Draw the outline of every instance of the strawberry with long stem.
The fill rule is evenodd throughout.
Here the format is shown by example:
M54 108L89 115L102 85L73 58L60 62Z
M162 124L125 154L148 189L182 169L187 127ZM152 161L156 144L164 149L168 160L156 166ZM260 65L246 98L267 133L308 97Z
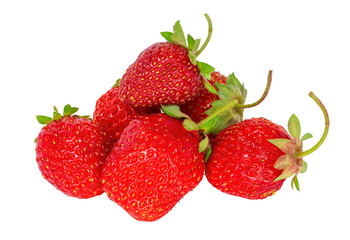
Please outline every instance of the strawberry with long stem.
M325 128L322 136L315 146L303 152L302 143L305 140L313 136L308 133L300 138L300 123L297 117L293 113L288 122L288 127L289 133L282 127L264 118L256 118L248 119L228 127L217 135L212 145L212 153L206 165L206 176L209 182L216 188L226 193L250 199L262 199L272 195L281 188L286 178L294 176L291 183L293 188L300 190L297 174L306 172L307 165L303 158L318 149L325 140L329 130L329 117L326 109L319 99L318 99L311 91L309 96L316 102L323 112L325 120Z

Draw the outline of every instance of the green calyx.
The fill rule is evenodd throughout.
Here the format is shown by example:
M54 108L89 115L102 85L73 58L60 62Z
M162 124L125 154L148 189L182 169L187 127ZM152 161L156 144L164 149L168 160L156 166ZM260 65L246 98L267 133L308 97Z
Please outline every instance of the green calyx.
M256 106L262 102L266 97L270 88L271 83L272 79L272 71L269 71L267 82L263 95L255 102L251 104L245 104L246 94L247 96L247 91L244 86L236 77L234 73L230 74L226 80L226 84L222 84L217 82L215 84L218 90L217 94L220 99L213 102L211 108L205 113L209 116L197 124L207 134L211 133L216 135L221 131L231 125L243 120L243 115L244 109ZM207 88L210 92L215 93L216 89L214 87L211 91Z
M37 120L40 124L42 124L46 125L52 122L52 121L56 121L61 119L64 117L71 116L78 111L78 108L76 107L71 107L71 105L67 104L64 108L63 115L60 114L55 106L54 107L53 117L52 118L47 116L39 115L36 116ZM89 116L88 115L82 116L74 115L74 116L82 118L89 118Z
M121 79L117 79L115 83L112 87L113 88L121 86L120 85Z
M255 102L251 104L244 104L247 92L247 91L233 73L226 78L226 84L222 84L217 82L215 84L218 89L218 92L213 86L211 92L219 96L220 100L214 101L211 108L205 113L209 115L200 122L196 123L186 114L182 113L179 106L175 105L162 105L162 111L169 116L183 120L183 124L184 128L190 131L196 131L201 135L202 139L199 145L199 152L205 152L206 162L211 154L211 150L209 142L208 134L216 134L230 125L231 125L243 120L243 109L256 106L264 100L269 91L272 79L272 71L269 71L267 82L263 95Z
M210 65L203 62L198 62L197 58L207 46L210 40L212 33L212 23L210 18L208 14L205 14L208 24L208 34L206 39L203 45L200 46L201 39L194 39L189 33L186 39L184 32L180 23L180 20L176 22L173 27L173 32L161 32L161 35L168 41L179 45L187 49L188 49L188 56L192 63L198 67L202 76L207 79L211 79L211 74L215 69Z
M310 133L306 133L301 138L301 128L299 119L293 114L290 118L288 122L288 130L293 140L285 139L273 139L267 140L282 150L285 154L280 157L276 162L274 166L276 169L283 170L282 174L273 181L276 181L288 178L294 176L291 182L292 189L296 188L299 192L300 190L299 182L297 177L299 173L304 173L307 169L307 164L302 158L310 154L319 148L325 140L329 130L329 117L328 113L326 109L319 99L315 96L313 92L310 92L309 95L318 105L322 111L324 115L325 122L325 126L323 134L320 140L313 147L306 151L303 151L303 141L312 138L312 136Z
M183 126L186 130L191 131L197 131L201 137L202 138L199 144L199 150L198 148L199 153L205 152L206 160L207 161L210 155L211 151L209 143L209 138L200 128L189 116L181 112L180 107L176 105L161 105L161 107L164 113L172 117L183 120Z

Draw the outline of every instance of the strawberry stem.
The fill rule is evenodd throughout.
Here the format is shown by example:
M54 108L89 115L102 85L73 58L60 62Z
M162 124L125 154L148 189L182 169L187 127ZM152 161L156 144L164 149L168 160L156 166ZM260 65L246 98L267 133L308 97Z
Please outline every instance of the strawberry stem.
M269 71L267 79L267 83L264 91L261 97L255 102L251 104L238 104L237 103L236 108L249 108L254 107L258 105L265 99L268 94L271 85L272 79L272 70L269 70Z
M326 138L329 130L329 124L330 124L328 112L323 104L316 96L313 92L310 92L309 95L318 105L322 111L324 116L325 122L325 126L323 134L320 140L311 148L310 149L300 153L296 153L295 156L295 157L300 158L304 157L312 153L320 147Z
M213 28L211 19L210 18L208 14L206 14L204 15L208 22L208 34L206 39L204 43L199 50L195 53L195 57L198 57L206 47L208 44L211 38Z

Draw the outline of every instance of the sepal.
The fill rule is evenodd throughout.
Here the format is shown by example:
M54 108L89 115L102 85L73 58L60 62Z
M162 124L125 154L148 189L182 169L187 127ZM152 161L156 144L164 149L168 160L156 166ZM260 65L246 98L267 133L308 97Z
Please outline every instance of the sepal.
M199 153L204 152L207 148L209 145L209 139L207 135L205 135L204 139L200 141L202 142L199 143Z
M300 122L298 118L294 114L289 118L288 125L288 130L291 136L295 139L300 138L301 130Z
M216 90L219 100L212 102L211 107L206 112L210 119L205 119L199 124L201 128L204 127L206 133L211 133L216 134L227 127L240 121L242 121L243 117L243 109L237 108L236 109L236 105L240 104L244 104L246 97L247 92L242 83L235 77L234 73L231 73L226 80L226 84L215 82L215 86L217 87L218 91L213 87L207 87L207 89L212 89L213 94Z
M288 154L284 154L286 155L282 155L276 162L274 166L275 168L279 170L283 170L289 167L293 164L291 158L292 157Z
M283 170L282 174L277 177L274 181L274 182L277 181L288 178L296 174L297 173L299 168L297 164L295 163L291 164L290 166Z
M52 122L53 119L50 117L45 116L41 115L37 115L36 118L39 123L45 125L50 124L48 123Z
M214 95L218 95L218 92L214 86L210 83L209 82L207 79L203 79L203 83L205 88L211 93L216 94Z
M215 68L206 63L202 62L197 62L197 65L201 75L205 78L209 80L211 79L211 74L215 69Z
M173 42L177 43L177 44L186 48L187 48L187 43L182 27L180 23L180 21L177 21L173 27L173 37L172 35Z
M186 130L191 131L196 131L200 130L198 126L193 120L189 119L185 119L183 122L183 125Z
M164 113L172 117L179 118L183 118L190 119L190 117L181 111L179 106L175 105L161 105L161 107Z
M294 185L295 187L299 192L300 190L299 182L297 176L298 175L295 175L292 180L291 182L291 186L293 190L294 189Z
M71 107L71 105L67 104L64 108L63 116L71 116L78 111L78 108L76 107Z
M173 41L173 33L171 32L161 32L161 34L167 41L172 43Z
M314 136L310 133L307 133L303 135L301 139L303 141L311 138Z
M304 160L302 163L303 164L300 170L300 173L305 173L307 170L308 165L307 164Z
M287 154L290 153L293 147L293 145L292 140L288 139L269 139L268 141L277 147L282 151Z
M204 78L211 79L211 74L215 69L208 64L201 62L197 61L198 55L204 50L210 39L212 30L212 24L209 15L205 14L209 26L207 39L199 50L201 39L194 39L189 33L186 38L182 27L179 20L173 26L173 32L165 31L160 33L167 41L181 46L188 49L188 56L192 64L198 67L200 71L200 73Z

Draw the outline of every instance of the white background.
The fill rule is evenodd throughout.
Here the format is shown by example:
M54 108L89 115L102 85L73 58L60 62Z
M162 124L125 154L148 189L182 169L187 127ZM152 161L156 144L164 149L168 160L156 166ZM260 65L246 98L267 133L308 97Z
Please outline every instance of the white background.
M131 1L65 1L37 0L27 1L9 0L0 2L0 58L1 150L0 199L0 239L224 239L329 239L350 239L349 226L349 136L348 83L350 79L350 41L349 30L350 16L347 1L297 1L206 1ZM35 161L34 140L41 128L34 117L38 114L51 115L53 104L61 110L66 103L80 107L79 113L92 115L97 98L110 88L143 49L156 42L163 41L159 31L171 31L175 21L180 20L185 32L197 38L205 39L207 28L204 12L212 17L214 28L212 41L198 59L212 65L224 75L234 72L248 90L247 102L254 102L263 91L268 70L273 69L273 81L270 94L260 106L245 111L246 118L263 116L286 127L289 116L293 113L299 116L302 126L302 133L311 132L315 137L305 143L305 149L313 146L322 134L324 124L322 112L308 96L310 89L321 99L328 109L331 119L331 125L328 138L318 151L304 159L310 164L308 171L299 177L302 192L292 191L289 179L276 195L261 201L252 201L224 194L214 188L204 179L198 187L179 202L173 210L160 220L152 223L138 222L104 195L86 200L80 200L65 196L42 178Z

